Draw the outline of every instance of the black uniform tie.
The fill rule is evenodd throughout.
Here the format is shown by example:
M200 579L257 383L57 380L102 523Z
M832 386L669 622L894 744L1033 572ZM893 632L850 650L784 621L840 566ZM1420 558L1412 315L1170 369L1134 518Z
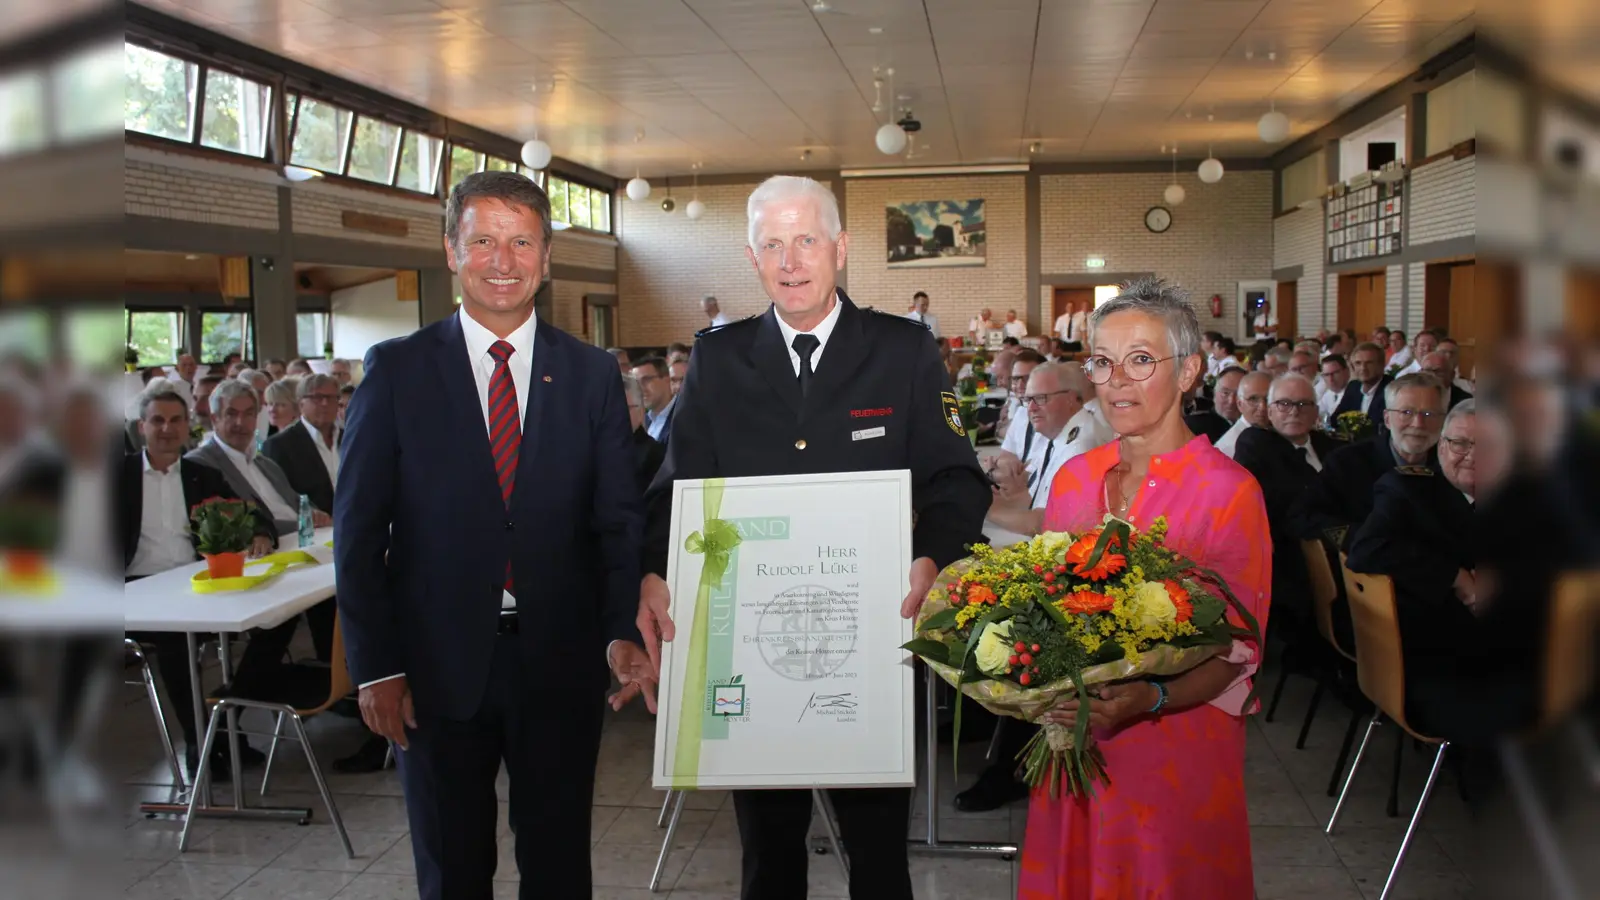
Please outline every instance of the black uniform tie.
M811 361L811 356L820 346L820 340L814 335L805 333L795 334L792 343L792 347L799 357L800 365L798 380L802 398L806 395L814 373Z

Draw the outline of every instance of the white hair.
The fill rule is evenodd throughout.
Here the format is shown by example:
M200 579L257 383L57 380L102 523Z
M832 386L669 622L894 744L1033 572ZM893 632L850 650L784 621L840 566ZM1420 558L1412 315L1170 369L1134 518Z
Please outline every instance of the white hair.
M1459 403L1448 412L1441 428L1441 433L1449 428L1452 423L1458 418L1476 415L1476 407L1475 398L1468 398Z
M1042 374L1054 379L1057 390L1074 392L1078 397L1080 402L1086 402L1094 398L1094 390L1081 366L1077 364L1046 362L1035 367L1029 374L1029 380Z
M800 176L776 175L769 178L754 190L747 201L748 243L752 250L756 249L757 237L757 219L762 209L769 204L808 198L816 203L822 223L830 240L836 239L843 229L837 199L832 190L813 179Z
M1268 403L1276 402L1281 386L1289 383L1298 383L1303 384L1315 400L1315 388L1312 381L1299 373L1288 372L1274 378L1268 390Z

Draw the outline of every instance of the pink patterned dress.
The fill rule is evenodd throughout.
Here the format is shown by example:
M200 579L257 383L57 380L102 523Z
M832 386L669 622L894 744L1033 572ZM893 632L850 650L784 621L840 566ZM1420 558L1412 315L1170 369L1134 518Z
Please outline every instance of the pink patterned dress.
M1019 885L1019 900L1248 900L1254 893L1243 770L1246 734L1243 706L1260 659L1260 647L1238 640L1225 658L1242 666L1239 678L1213 702L1186 710L1136 718L1115 730L1095 732L1112 782L1087 800L1057 800L1037 791L1031 799ZM1137 529L1165 515L1169 526L1167 545L1220 574L1265 630L1269 603L1271 542L1263 499L1255 479L1200 435L1175 452L1152 459L1147 483L1141 488L1127 517ZM1047 530L1079 532L1098 524L1106 513L1104 480L1120 458L1120 440L1087 452L1064 465L1053 481L1044 524Z

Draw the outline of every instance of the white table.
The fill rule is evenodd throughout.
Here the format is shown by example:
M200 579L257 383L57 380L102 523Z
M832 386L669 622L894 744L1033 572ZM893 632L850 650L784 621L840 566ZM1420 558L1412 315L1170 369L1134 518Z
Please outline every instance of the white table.
M218 632L224 679L231 676L230 635L256 628L278 625L336 594L331 548L332 528L318 529L314 544L305 551L322 561L322 565L293 567L267 583L245 591L204 594L193 591L191 577L206 568L202 561L127 583L123 594L125 630L186 633L196 729L206 722L198 659L197 634ZM234 770L232 774L234 801L233 807L199 806L196 812L209 815L302 820L310 817L310 809L245 808L244 804L236 712L230 710L228 728ZM146 813L183 814L188 808L184 802L140 804ZM299 547L296 534L280 537L279 548L285 550ZM190 787L205 794L206 785L194 785Z

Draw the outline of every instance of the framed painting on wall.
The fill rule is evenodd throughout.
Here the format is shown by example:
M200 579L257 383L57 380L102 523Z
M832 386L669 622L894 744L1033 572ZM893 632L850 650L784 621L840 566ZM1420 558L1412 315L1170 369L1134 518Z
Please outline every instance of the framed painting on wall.
M985 201L981 199L960 201L920 201L889 204L886 209L887 264L890 269L930 267L980 266L986 265Z

